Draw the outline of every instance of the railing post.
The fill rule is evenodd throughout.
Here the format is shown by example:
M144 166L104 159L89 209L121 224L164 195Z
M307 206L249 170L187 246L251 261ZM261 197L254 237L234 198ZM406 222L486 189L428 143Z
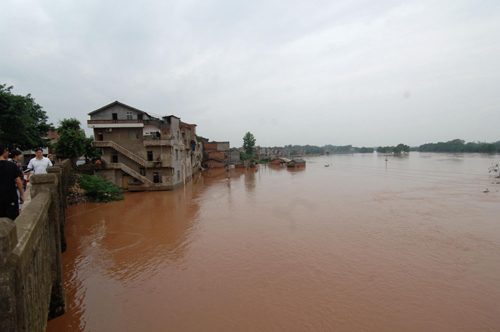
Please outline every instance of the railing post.
M64 165L59 164L55 166L47 168L47 173L56 175L58 181L57 192L58 199L57 204L55 207L58 208L59 212L57 216L58 218L57 224L59 224L60 231L61 253L66 251L67 245L65 235L65 199L66 195L64 193L64 188L67 187L67 182L65 185L63 177L63 170L59 167Z
M58 177L53 173L36 175L30 177L31 183L31 194L32 200L39 192L49 192L51 196L51 203L49 209L49 225L52 229L51 233L54 235L54 244L51 250L54 258L51 265L52 277L52 291L48 318L51 319L58 317L66 312L66 300L63 282L61 246L61 226L60 222L61 218L60 213L61 198L59 194L59 186Z

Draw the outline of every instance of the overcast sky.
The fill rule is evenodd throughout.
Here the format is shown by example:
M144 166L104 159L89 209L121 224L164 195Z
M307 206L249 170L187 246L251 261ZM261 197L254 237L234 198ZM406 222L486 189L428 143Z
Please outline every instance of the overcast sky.
M499 141L500 135L500 1L356 1L300 1L288 0L244 1L113 1L93 0L79 1L55 0L45 1L1 0L0 5L0 84L13 85L15 95L31 93L55 125L63 118L76 117L91 135L87 127L88 113L116 100L152 114L180 116L182 121L197 124L197 133L212 140L229 141L233 147L242 146L242 138L247 131L252 132L261 146L281 146L289 144L374 146L404 143L412 146L458 138L468 141Z

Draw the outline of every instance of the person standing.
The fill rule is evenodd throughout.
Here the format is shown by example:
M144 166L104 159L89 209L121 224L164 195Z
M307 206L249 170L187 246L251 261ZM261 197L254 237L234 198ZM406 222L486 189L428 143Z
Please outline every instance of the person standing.
M47 174L47 170L46 172L47 167L51 167L52 165L51 161L47 158L43 156L43 152L42 148L37 148L36 147L35 152L36 157L30 160L27 167L27 171L29 172L27 176L27 180L29 183L29 178L32 170L34 174Z
M48 154L47 157L50 161L51 162L51 166L54 166L55 162L54 164L53 156L52 154Z
M6 152L6 146L2 143L0 143L0 153L1 151L0 160L0 217L7 217L13 220L15 220L19 214L18 201L18 196L16 192L16 185L19 192L19 202L24 204L24 193L21 179L22 173L16 165L8 160L8 155Z
M16 165L20 171L22 175L21 177L23 186L23 190L25 193L26 189L26 184L24 180L23 168L21 163L20 160L22 157L22 153L21 151L17 149L12 149L9 155L9 160L13 162ZM22 206L22 204L20 200L20 193L18 189L17 189L19 214L21 214Z

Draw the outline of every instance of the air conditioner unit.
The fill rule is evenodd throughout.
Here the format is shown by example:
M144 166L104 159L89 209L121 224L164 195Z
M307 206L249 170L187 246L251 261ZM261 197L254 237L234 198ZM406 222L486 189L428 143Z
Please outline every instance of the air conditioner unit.
M112 128L108 128L107 127L106 132L112 132Z

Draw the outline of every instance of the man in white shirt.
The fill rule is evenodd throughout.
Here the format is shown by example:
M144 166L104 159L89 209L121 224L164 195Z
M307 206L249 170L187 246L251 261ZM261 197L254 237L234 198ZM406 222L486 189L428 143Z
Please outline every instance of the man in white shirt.
M36 150L35 148L35 153L36 157L30 160L30 161L27 167L27 171L29 171L27 178L27 181L29 181L29 178L30 176L32 170L34 174L47 174L46 169L47 167L51 167L52 165L51 161L47 158L43 157L43 151L41 148L37 148Z

